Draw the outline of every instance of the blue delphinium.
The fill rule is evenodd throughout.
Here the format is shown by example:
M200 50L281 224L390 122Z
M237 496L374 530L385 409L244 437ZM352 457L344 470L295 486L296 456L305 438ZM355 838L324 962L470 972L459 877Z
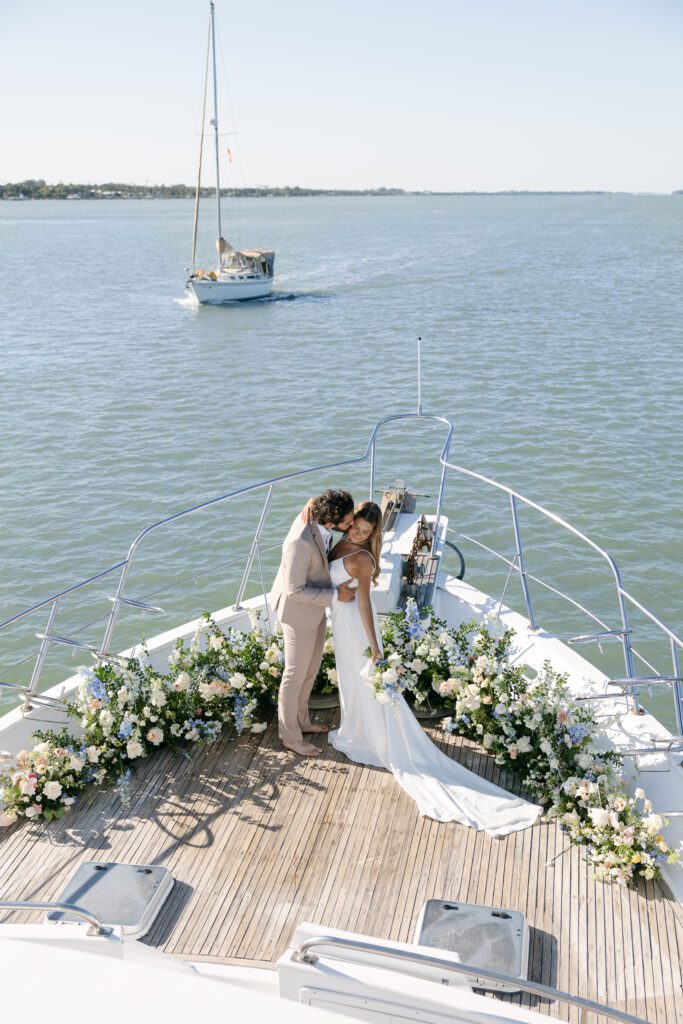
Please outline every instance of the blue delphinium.
M118 734L119 738L124 739L128 739L131 734L133 726L131 722L127 719L124 719L119 729Z
M415 601L410 599L406 602L406 606L404 615L405 621L409 635L413 640L418 639L422 636L424 631L420 621L420 615L419 610Z

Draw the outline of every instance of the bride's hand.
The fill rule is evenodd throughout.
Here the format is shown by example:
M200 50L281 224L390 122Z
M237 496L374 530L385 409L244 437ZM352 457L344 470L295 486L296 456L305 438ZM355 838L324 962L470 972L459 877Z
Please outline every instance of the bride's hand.
M301 512L301 517L304 523L309 523L312 518L312 512L313 498L309 498L306 504Z
M371 656L372 663L376 665L383 663L385 660L382 652L377 649L372 651Z

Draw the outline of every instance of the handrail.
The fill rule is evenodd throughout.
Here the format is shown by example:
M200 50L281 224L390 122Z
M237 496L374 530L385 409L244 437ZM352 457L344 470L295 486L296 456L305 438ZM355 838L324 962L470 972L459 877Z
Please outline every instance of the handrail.
M570 596L526 570L526 578L539 585L572 606L602 627L606 631L608 628L607 624L582 604ZM501 561L513 570L520 571L515 560L511 560L501 553L472 537L448 527L446 531L475 545ZM632 645L632 652L635 658L655 674L657 669ZM645 610L645 613L657 624L656 618ZM663 627L664 632L677 639L667 628ZM624 592L625 596L637 603L628 593Z
M449 471L474 479L509 495L516 548L517 570L520 574L528 616L533 630L537 628L528 583L537 579L526 569L517 506L518 501L537 511L581 540L607 562L614 578L621 619L621 635L626 677L635 679L634 651L631 645L627 603L632 604L670 638L674 665L673 676L680 675L677 663L679 649L683 649L683 641L633 597L623 586L619 570L614 559L596 543L565 520L506 485L449 461L450 445L455 427L450 420L440 415L419 412L403 413L385 417L376 422L362 455L301 470L297 470L244 486L166 517L148 526L138 534L130 544L126 558L107 569L11 617L0 624L0 630L44 606L51 605L50 627L44 631L49 639L53 634L52 627L58 602L67 595L118 570L121 574L106 625L104 639L98 650L98 657L103 658L108 656L120 608L125 603L124 592L133 559L143 539L156 530L202 510L264 488L269 488L267 497L250 551L240 589L240 597L244 593L255 557L260 558L260 538L273 489L276 484L328 470L358 465L370 461L370 499L374 496L377 440L383 426L399 421L418 420L437 422L447 427L447 436L438 458L442 470L437 500L435 520L437 524L432 543L432 554L436 549L445 526L439 529L446 479ZM28 701L37 688L40 674L50 640L43 639L31 680L25 691ZM673 682L673 694L679 731L683 733L683 685ZM632 710L639 711L636 694L628 698L632 703Z
M680 676L678 649L683 650L683 640L627 591L623 586L619 570L613 557L583 533L562 518L505 485L474 471L447 462L442 454L440 459L442 466L486 484L508 494L510 498L518 562L518 567L503 556L476 541L481 546L519 571L528 615L532 629L537 629L528 588L528 580L532 579L547 587L548 585L528 573L523 561L523 553L516 506L517 500L534 509L584 542L606 560L614 576L622 624L622 630L609 631L616 636L621 636L627 678L636 679L634 655L648 667L652 667L632 646L630 639L629 617L626 602L628 601L644 615L662 632L670 638L674 677ZM679 733L683 735L683 683L674 678L671 682L675 716ZM636 692L626 700L631 704L631 711L637 714L641 710ZM577 603L567 596L555 591L560 596L581 608ZM600 621L586 609L582 609L593 619Z
M0 900L0 909L21 910L43 910L67 912L86 921L91 927L87 934L106 936L111 934L112 929L101 924L99 920L89 911L77 905L65 902L56 902L32 901L28 902Z
M511 488L479 473L448 462L443 457L439 460L443 466L462 475L478 480L509 495L511 502L514 529L519 553L521 553L521 539L517 514L516 502L520 501L527 506L539 512L551 521L559 525L585 543L607 561L614 577L623 630L622 644L626 673L630 678L636 674L629 637L628 614L625 602L620 572L612 556L584 534L559 516ZM521 572L524 593L528 616L531 623L535 623L533 610L528 592L526 571L522 568ZM640 710L637 697L634 695L632 711L637 714Z
M370 460L370 485L369 492L371 501L374 493L376 441L380 431L385 424L399 420L416 419L436 421L448 426L448 435L441 453L442 460L448 456L454 427L453 423L445 417L420 412L393 415L377 421L372 431L364 452L361 456L290 472L239 488L166 517L150 525L137 534L130 545L126 558L100 573L37 604L0 623L0 629L21 619L40 608L51 605L50 627L54 621L54 605L63 597L121 568L118 585L107 620L104 637L97 656L103 658L108 656L131 565L138 548L144 538L161 527L175 522L182 518L221 503L266 487L270 487L269 496L275 484L320 472L361 464ZM49 640L44 639L30 683L25 689L26 708L37 687ZM243 594L254 557L258 552L258 538L263 527L266 509L269 503L267 499L257 530L256 545L252 544L247 569L240 589ZM437 510L437 516L442 502L446 471L442 468ZM439 531L437 526L433 542L433 550L437 543Z
M321 935L304 940L292 954L293 962L314 965L320 957L309 951L321 947L373 954L403 963L433 967L467 977L497 982L546 999L556 1000L577 1008L582 1012L590 1012L629 1024L649 1024L645 1020L582 997L538 983L529 981L479 967L450 961L431 954L379 945L354 939Z

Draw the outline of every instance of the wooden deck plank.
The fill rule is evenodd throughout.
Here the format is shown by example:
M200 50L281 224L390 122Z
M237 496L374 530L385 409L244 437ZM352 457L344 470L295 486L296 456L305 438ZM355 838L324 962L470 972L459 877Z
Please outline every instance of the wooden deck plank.
M65 818L51 824L14 826L0 836L0 895L9 898L54 898L82 860L159 863L170 869L178 882L146 941L182 958L273 963L286 946L301 919L399 940L412 940L419 908L430 897L521 909L531 926L530 978L606 1002L658 1024L683 1024L683 912L663 886L651 882L634 893L596 882L581 853L554 824L542 823L499 840L452 823L444 825L422 817L389 773L352 763L328 746L320 758L300 760L282 749L273 723L266 732L180 753L162 752L141 765L131 784L131 804L126 810L112 791L99 792L90 806L83 800ZM428 729L440 748L470 769L504 786L511 781L468 741ZM561 1019L575 1020L577 1015L556 1003L538 1003L528 997L511 997Z

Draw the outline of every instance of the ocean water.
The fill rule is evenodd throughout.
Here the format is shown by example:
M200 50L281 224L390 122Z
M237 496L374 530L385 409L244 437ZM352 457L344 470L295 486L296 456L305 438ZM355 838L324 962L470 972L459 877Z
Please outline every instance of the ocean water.
M362 455L376 419L416 409L416 344L422 336L422 406L455 422L451 460L514 488L572 523L615 557L628 590L677 633L683 632L683 543L680 526L683 333L683 197L577 196L442 196L264 199L227 202L224 234L237 245L270 246L276 250L276 284L272 299L217 308L193 306L184 295L193 209L189 201L49 201L0 204L0 340L2 344L0 610L2 620L121 560L141 529L188 507L264 478ZM115 648L233 600L265 494L259 491L159 528L141 542L126 593L164 607L162 615L122 613ZM453 473L448 478L445 510L467 561L467 579L523 610L520 588L505 564L456 534L475 537L511 559L514 549L508 499ZM591 610L613 629L621 625L610 568L597 553L526 509L521 516L528 570ZM379 440L377 487L401 478L425 495L423 506L433 508L439 480L437 456L445 437L442 426L409 421L387 425ZM307 495L328 486L346 486L367 497L367 464L320 472L276 487L263 540L263 580L273 578L282 532ZM114 578L63 599L54 631L92 644L101 641ZM44 608L0 634L0 679L27 680L48 612ZM571 605L532 583L536 619L565 637L598 629ZM632 621L639 650L661 674L671 672L670 648L637 612ZM54 648L45 663L44 682L53 682L88 656ZM212 265L212 206L207 203L200 263ZM619 649L606 644L602 665L622 675ZM670 700L657 699L658 714L671 725ZM257 566L248 594L261 590Z

